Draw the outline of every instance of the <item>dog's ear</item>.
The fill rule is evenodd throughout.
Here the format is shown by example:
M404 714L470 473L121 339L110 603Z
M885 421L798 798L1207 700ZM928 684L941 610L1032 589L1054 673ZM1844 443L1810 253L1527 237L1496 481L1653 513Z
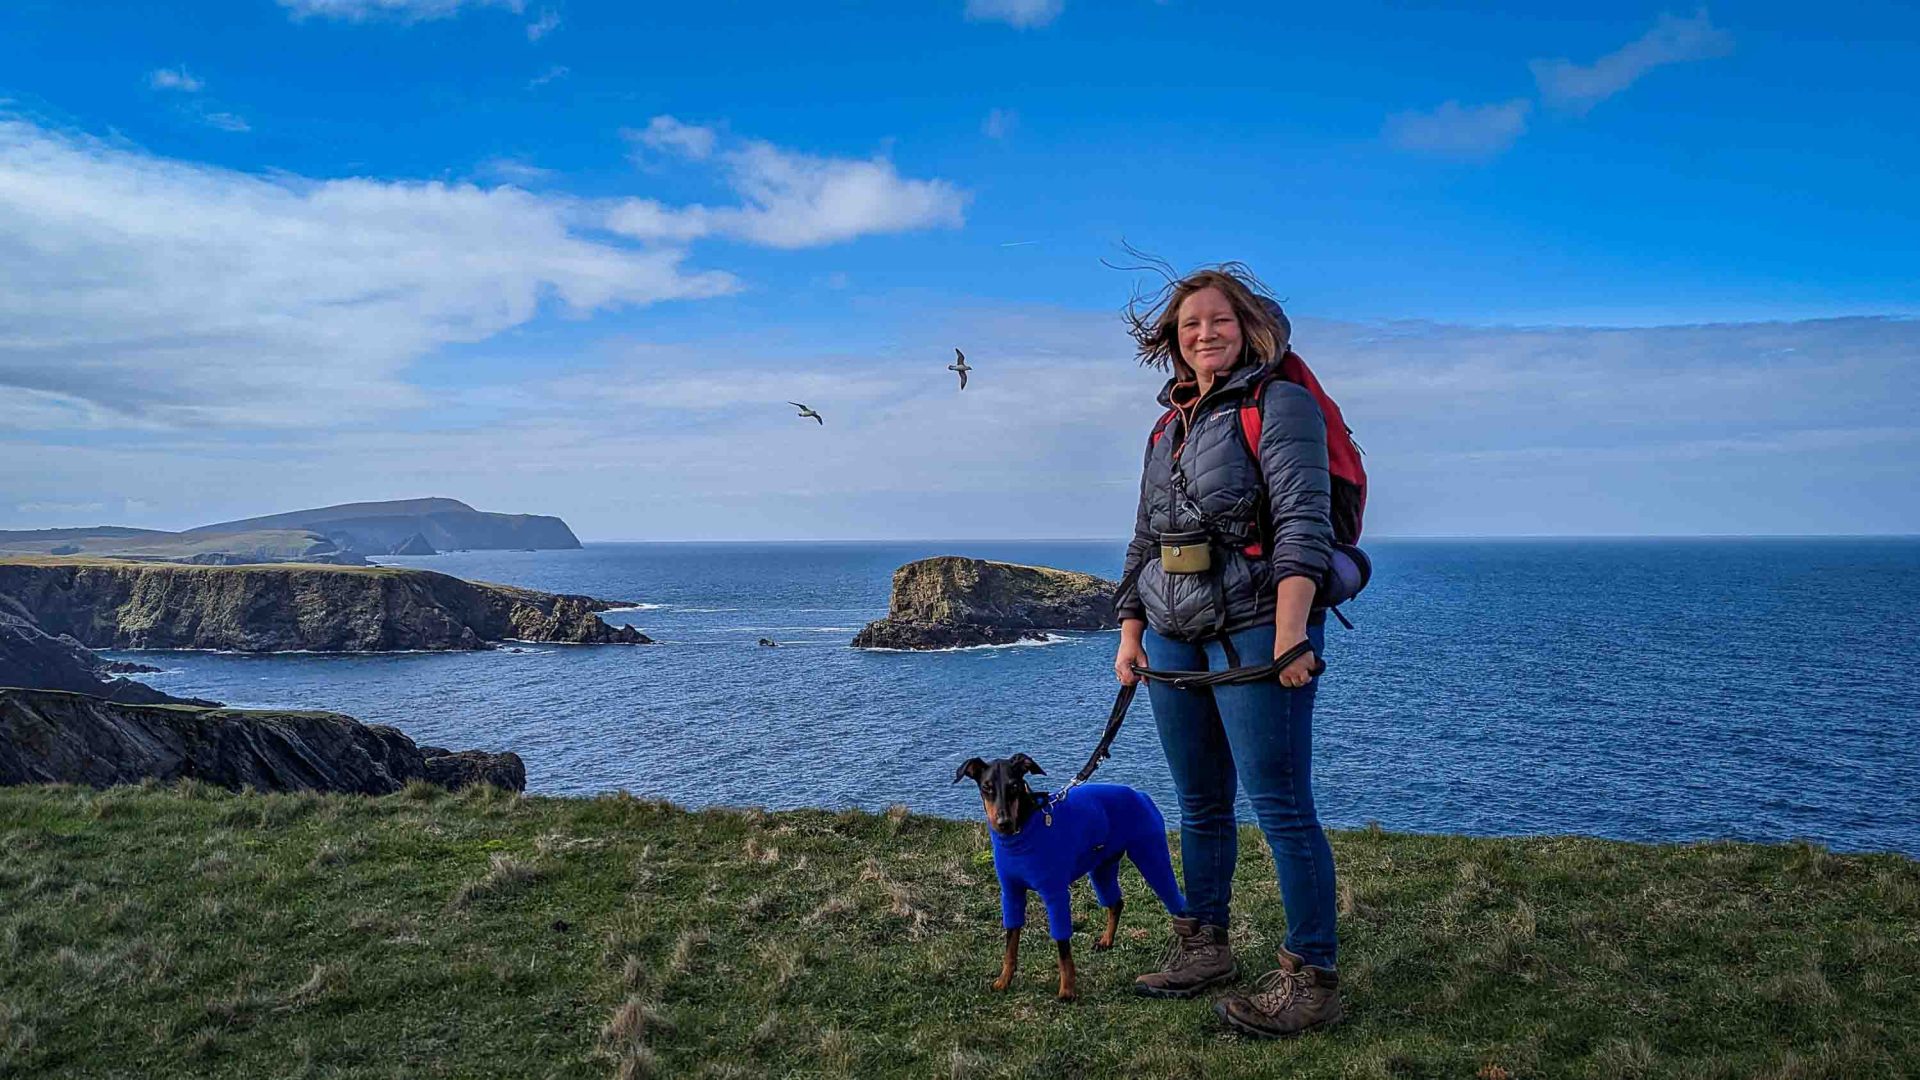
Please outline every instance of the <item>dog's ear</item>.
M1045 771L1041 766L1025 753L1018 753L1011 760L1011 764L1017 774L1022 775L1030 774L1047 775Z
M970 779L977 782L987 769L987 763L979 757L974 757L969 759L957 768L952 782L956 784L963 779Z

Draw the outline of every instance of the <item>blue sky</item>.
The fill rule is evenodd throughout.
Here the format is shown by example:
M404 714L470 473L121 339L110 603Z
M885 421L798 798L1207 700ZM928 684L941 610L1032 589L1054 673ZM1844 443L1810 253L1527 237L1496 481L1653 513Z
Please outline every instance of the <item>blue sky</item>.
M1297 341L1359 429L1376 481L1372 528L1396 535L1920 532L1918 213L1908 188L1920 167L1920 14L1893 6L1454 8L1010 0L915 4L637 6L530 0L253 0L170 12L139 4L14 3L0 19L0 460L0 529L112 522L169 528L329 501L447 494L489 509L562 514L587 538L1109 536L1126 530L1157 377L1133 367L1115 314L1140 276L1108 269L1125 239L1183 267L1233 258L1251 263L1296 316ZM958 344L978 368L964 394L942 369ZM828 425L795 422L786 399L818 406Z

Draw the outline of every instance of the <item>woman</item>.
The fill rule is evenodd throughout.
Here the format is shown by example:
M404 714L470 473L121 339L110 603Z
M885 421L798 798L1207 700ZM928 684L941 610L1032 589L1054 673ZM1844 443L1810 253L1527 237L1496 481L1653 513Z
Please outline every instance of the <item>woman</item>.
M1139 976L1135 989L1152 997L1190 997L1235 978L1237 970L1228 942L1229 904L1237 857L1236 784L1244 786L1273 853L1289 926L1278 969L1260 978L1251 994L1229 996L1215 1010L1232 1027L1257 1036L1289 1035L1342 1017L1335 965L1335 880L1331 851L1316 815L1311 788L1311 725L1317 656L1324 650L1324 616L1312 603L1330 561L1332 538L1326 429L1315 399L1299 385L1270 377L1288 348L1289 328L1278 306L1257 293L1245 268L1231 263L1171 282L1164 304L1144 316L1128 311L1141 362L1174 371L1160 398L1170 414L1147 450L1139 507L1121 597L1122 633L1114 668L1121 683L1133 684L1136 666L1166 670L1219 670L1277 660L1303 641L1312 645L1270 680L1185 690L1150 681L1149 698L1182 808L1181 836L1188 910L1175 923L1177 937L1160 971ZM1259 386L1260 445L1249 448L1237 414Z

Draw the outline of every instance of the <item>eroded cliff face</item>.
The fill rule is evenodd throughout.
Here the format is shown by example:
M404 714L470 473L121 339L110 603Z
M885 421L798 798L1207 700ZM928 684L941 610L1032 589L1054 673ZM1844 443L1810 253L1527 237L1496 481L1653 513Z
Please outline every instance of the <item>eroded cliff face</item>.
M0 784L72 783L103 787L149 779L168 781L191 778L235 790L249 786L261 791L322 791L378 795L398 791L414 778L453 787L485 782L519 792L525 788L525 767L518 755L422 748L393 727L365 724L344 715L323 712L225 709L180 705L121 705L86 695L58 691L0 688Z
M108 677L141 666L103 663L91 651L68 637L49 635L0 596L0 686L53 689L88 694L119 702L214 704L203 700L175 698L132 679Z
M932 649L1008 643L1025 638L1040 638L1046 630L1099 630L1117 627L1110 608L1116 584L1088 573L940 555L904 565L895 571L888 618L868 624L853 641L854 647Z
M429 571L390 568L302 565L196 566L30 556L0 560L0 596L10 597L47 634L68 635L91 649L174 648L266 652L303 650L325 652L481 649L506 639L587 644L648 644L652 641L632 627L605 624L595 612L617 605L610 601L471 582Z

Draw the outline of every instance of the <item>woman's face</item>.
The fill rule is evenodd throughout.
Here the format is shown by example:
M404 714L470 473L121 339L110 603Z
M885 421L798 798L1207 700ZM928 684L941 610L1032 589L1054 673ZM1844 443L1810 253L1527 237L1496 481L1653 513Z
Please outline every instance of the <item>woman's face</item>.
M1227 297L1217 287L1207 287L1192 293L1179 306L1177 322L1178 342L1182 358L1202 381L1209 382L1234 367L1242 354L1243 342L1241 325Z

